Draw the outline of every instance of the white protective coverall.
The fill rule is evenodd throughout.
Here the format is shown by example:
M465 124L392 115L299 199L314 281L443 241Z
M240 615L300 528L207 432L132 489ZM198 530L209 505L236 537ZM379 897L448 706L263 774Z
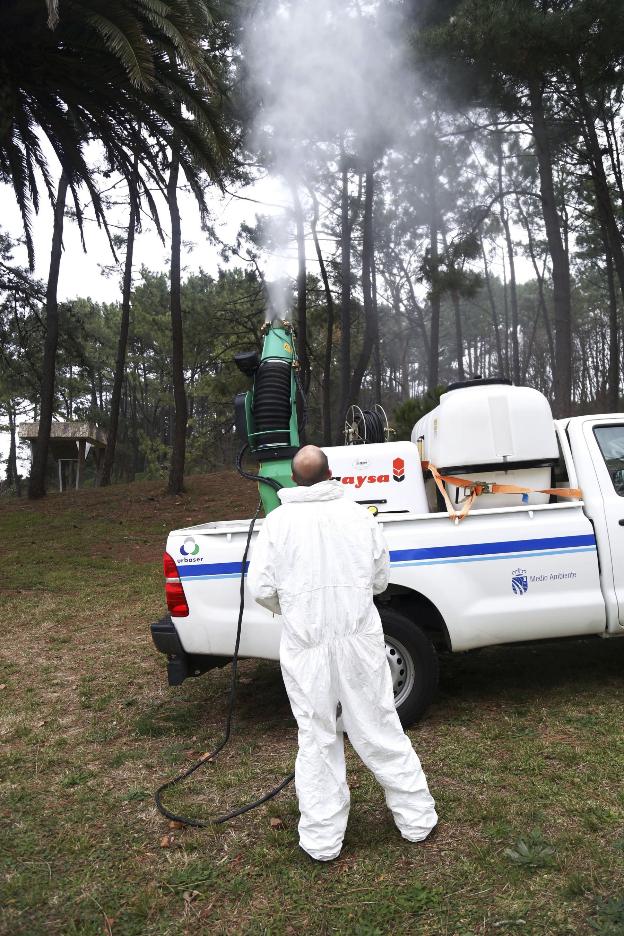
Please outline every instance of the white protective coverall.
M279 490L282 505L266 517L252 550L247 584L254 599L274 613L283 615L280 659L283 677L298 728L299 752L296 760L295 781L301 816L299 830L301 847L316 860L331 860L340 853L347 823L350 798L346 779L343 734L336 726L338 702L342 707L342 720L352 746L385 790L386 802L403 837L415 843L426 838L438 819L419 760L397 717L380 618L372 597L387 587L389 561L388 550L377 520L363 507L343 497L342 484L331 479L310 486Z

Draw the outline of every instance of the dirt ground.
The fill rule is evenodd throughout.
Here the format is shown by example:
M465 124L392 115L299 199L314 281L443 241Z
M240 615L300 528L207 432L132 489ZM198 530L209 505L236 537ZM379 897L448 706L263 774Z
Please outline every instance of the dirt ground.
M624 704L624 641L586 641L500 649L442 658L440 692L429 714L410 734L426 770L442 819L438 837L427 847L409 845L398 837L378 787L351 751L347 756L353 808L341 859L326 867L313 864L297 849L297 805L292 787L267 806L229 824L204 830L170 828L153 806L153 788L220 738L227 701L229 670L215 671L175 689L167 687L164 660L150 642L149 623L164 614L160 558L168 530L210 519L250 516L258 500L254 487L231 472L189 478L187 494L175 499L162 494L162 481L51 495L40 503L0 500L0 552L4 637L0 651L0 932L8 934L105 934L119 936L205 933L466 936L527 933L536 936L624 933L624 813L622 712ZM276 663L249 661L243 663L234 737L223 756L169 798L173 807L206 817L256 798L293 769L297 735Z

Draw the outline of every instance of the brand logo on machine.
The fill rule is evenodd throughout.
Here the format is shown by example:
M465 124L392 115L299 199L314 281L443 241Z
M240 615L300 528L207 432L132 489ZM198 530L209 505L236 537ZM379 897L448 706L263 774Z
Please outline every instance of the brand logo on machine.
M383 475L365 475L341 476L333 475L333 479L340 482L345 485L352 485L357 489L361 488L366 483L389 483L390 479L390 475L387 474Z
M528 579L526 570L520 569L512 571L512 590L515 595L524 595L528 590Z
M345 485L352 485L357 489L361 488L364 484L370 484L375 483L380 484L389 483L391 478L390 474L355 474L341 476L333 475L334 480L339 481ZM404 459L400 458L396 458L393 462L392 471L392 477L394 481L401 482L405 479L405 466ZM363 465L358 466L357 461L353 466L363 468Z
M180 552L182 556L196 556L199 552L200 547L196 542L193 537L187 537L180 548Z

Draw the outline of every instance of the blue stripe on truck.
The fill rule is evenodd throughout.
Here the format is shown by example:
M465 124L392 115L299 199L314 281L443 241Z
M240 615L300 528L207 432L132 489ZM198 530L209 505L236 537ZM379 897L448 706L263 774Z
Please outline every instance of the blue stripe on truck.
M447 546L394 550L390 551L390 561L393 566L422 565L455 562L468 562L518 558L542 555L566 554L576 552L595 551L596 543L594 534L473 544L459 544ZM227 578L241 576L241 562L207 563L181 564L177 568L181 578L206 579ZM250 563L246 563L246 573Z
M208 564L179 565L178 570L180 577L228 577L231 575L236 575L240 576L241 568L241 561L235 562ZM248 572L249 563L247 561L245 571Z
M586 548L595 548L595 538L593 534L561 537L474 544L461 544L437 547L427 547L416 549L393 550L390 554L391 563L401 563L427 560L454 559L471 561L478 557L485 556L489 557L501 554L536 552L548 552L581 547Z

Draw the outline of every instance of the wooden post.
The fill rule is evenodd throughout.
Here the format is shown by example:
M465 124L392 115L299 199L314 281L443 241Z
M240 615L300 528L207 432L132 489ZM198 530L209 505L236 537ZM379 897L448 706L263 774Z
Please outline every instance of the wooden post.
M85 462L86 440L82 439L78 441L78 457L76 469L76 488L78 491L80 482L82 470Z
M63 490L62 467L62 461L60 458L58 461L58 471L59 487L59 491L61 494Z

